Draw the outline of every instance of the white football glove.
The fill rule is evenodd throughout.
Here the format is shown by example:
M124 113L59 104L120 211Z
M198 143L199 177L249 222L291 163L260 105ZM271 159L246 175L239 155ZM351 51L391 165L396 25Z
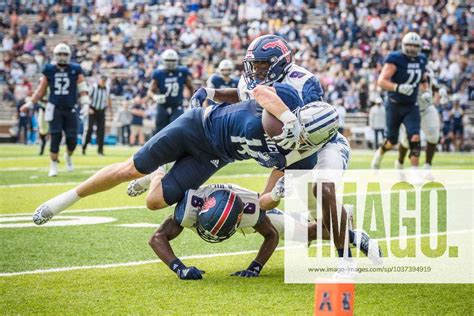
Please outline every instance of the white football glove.
M279 178L271 192L271 199L276 202L283 198L292 194L294 189L294 181L291 177L287 176L286 175L287 187L286 185L287 190L285 192L285 176L281 176L283 177Z
M80 117L83 118L87 117L89 114L90 105L86 103L87 104L82 104L80 112Z
M280 134L272 138L276 141L276 144L284 149L291 149L296 150L299 146L299 142L301 131L301 125L296 115L289 110L286 111L280 116L280 120L285 124L282 129L284 131Z
M156 94L152 96L153 101L154 101L159 104L162 104L166 102L166 95L164 94Z
M428 105L429 105L433 104L433 100L432 95L430 91L426 91L422 93L420 97L422 101L423 102Z
M408 84L400 84L396 86L396 92L409 96L414 92L414 88L412 85Z

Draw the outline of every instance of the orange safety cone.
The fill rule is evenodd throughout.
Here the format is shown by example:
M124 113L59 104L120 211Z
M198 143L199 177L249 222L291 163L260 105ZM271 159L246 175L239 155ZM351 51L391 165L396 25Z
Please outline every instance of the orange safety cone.
M345 316L354 314L354 305L355 283L321 283L319 284L315 284L315 299L314 314L319 316L328 315L334 316L339 315L343 315Z

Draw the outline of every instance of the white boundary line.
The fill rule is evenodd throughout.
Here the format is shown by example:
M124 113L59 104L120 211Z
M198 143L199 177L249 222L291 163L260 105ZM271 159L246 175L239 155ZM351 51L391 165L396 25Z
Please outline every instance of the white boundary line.
M98 208L82 209L72 210L68 210L61 212L61 214L68 213L79 213L100 212L113 211L120 210L141 209L147 209L147 207L145 206L120 206L116 207ZM34 213L13 213L9 214L0 214L0 217L23 216L31 215Z
M80 182L58 182L56 183L29 183L5 185L0 185L0 188L15 188L28 187L49 186L55 186L72 185L76 185L82 183ZM225 175L221 175L213 176L211 179L241 178L260 177L268 176L269 173L256 173L254 174Z
M5 273L0 273L0 277L7 277L27 275L61 272L92 269L103 269L121 267L125 267L142 265L163 262L157 258L156 260L135 261L129 262L95 265L77 266L34 270L28 271L11 272ZM230 252L210 254L193 255L180 257L180 259L186 260L189 259L204 259L220 257L232 256L258 253L259 250L248 250L246 251ZM424 237L441 235L445 235L447 233L441 233L418 234L411 236L401 236L410 239L420 237ZM374 240L381 241L391 241L400 239L400 235L389 238L380 238ZM474 230L463 230L448 233L451 235L454 234L463 234L471 232L471 234ZM282 246L284 247L277 247L274 251L280 251L289 247ZM317 244L310 246L313 247L321 246L324 244Z

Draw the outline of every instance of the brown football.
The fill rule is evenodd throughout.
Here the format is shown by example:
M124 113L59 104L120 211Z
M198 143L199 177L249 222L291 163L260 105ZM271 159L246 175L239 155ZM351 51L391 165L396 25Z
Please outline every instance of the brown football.
M267 111L263 109L262 118L262 122L263 128L266 134L272 138L281 134L282 133L283 123L279 120L273 115Z

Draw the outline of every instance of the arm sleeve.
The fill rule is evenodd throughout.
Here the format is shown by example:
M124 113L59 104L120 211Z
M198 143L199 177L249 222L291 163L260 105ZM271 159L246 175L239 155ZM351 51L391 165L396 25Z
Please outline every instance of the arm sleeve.
M286 84L282 84L278 83L274 85L277 94L291 111L293 111L299 107L302 107L303 105L302 101L298 95L297 91L292 87Z
M307 104L311 102L317 101L321 101L323 100L324 92L322 87L319 81L316 77L313 76L306 81L303 86L302 93L303 100L304 104Z

